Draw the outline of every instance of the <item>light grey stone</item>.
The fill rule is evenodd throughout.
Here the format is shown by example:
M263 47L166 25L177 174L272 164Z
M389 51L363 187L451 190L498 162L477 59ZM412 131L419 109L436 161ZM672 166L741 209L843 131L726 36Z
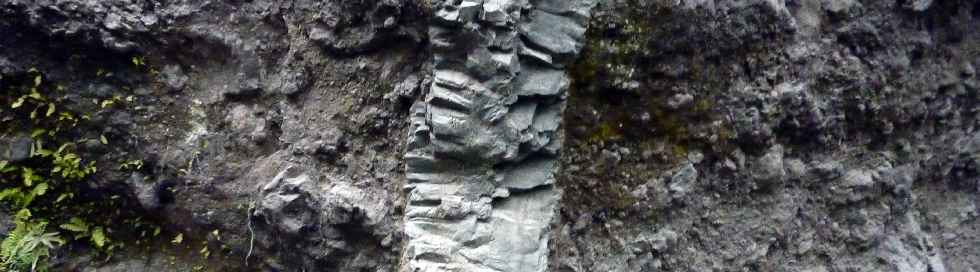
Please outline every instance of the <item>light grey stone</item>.
M4 146L0 146L2 153L0 153L0 160L6 160L10 162L19 162L28 159L31 155L32 146L34 142L29 137L23 136L16 136L18 137L4 138L0 138L0 143Z
M503 170L504 176L501 185L513 191L525 191L537 188L542 186L554 184L555 180L553 171L555 162L553 158L544 158L540 159L534 159L522 162L512 168Z
M786 171L784 166L783 153L783 147L780 145L775 145L755 162L752 172L753 177L759 182L760 182L767 186L773 186L782 182L786 175Z
M672 96L667 102L667 106L672 109L678 109L682 107L690 105L694 99L693 95L686 93L682 93Z
M438 271L545 271L548 267L548 245L558 194L554 186L557 154L560 149L559 132L564 96L569 86L569 80L562 69L581 50L589 1L544 2L538 3L548 11L537 9L523 1L500 1L467 1L442 3L435 12L435 24L429 27L436 53L433 83L423 103L413 105L407 151L408 203L405 214L406 254L405 269L419 272ZM467 35L470 31L486 33L487 39L472 40ZM461 44L469 44L466 52L441 51ZM532 44L525 44L517 35L522 35Z
M161 72L162 80L171 91L180 91L184 89L189 79L189 77L184 73L182 68L178 65L166 65Z
M825 10L836 13L845 12L857 5L859 6L861 4L853 0L823 0L823 6Z
M673 245L678 241L679 235L675 232L669 229L662 229L653 235L650 240L651 246L652 249L657 252L662 253L669 249L669 247Z
M911 10L919 12L925 11L931 7L933 3L933 0L913 0L905 2L904 7Z
M524 73L521 73L517 79L517 94L523 96L550 96L557 95L568 87L569 83L569 79L565 76L564 71L550 68L532 68L533 70L529 70Z
M698 178L698 172L692 163L688 163L683 166L672 176L671 181L668 187L672 198L682 198L693 190L692 186L694 186Z
M521 26L521 34L531 43L525 46L540 48L562 61L566 61L572 59L576 53L580 50L583 45L583 40L586 27L578 23L572 18L564 17L539 10L533 10L530 15L530 23Z
M838 200L848 202L857 202L868 198L875 193L875 182L871 172L863 169L848 170L842 178L839 186L833 188L833 191L838 194Z

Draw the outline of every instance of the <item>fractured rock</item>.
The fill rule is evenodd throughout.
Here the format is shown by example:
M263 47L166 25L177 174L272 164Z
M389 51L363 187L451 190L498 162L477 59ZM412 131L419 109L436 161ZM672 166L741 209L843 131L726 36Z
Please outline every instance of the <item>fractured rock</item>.
M403 266L409 271L545 271L548 267L549 225L554 215L558 194L553 185L556 156L560 147L558 136L564 96L570 82L561 68L573 59L583 45L589 1L535 1L539 8L531 8L522 1L465 1L435 2L434 24L429 28L435 54L433 83L423 103L413 104L407 155L408 205L405 212L406 252L407 259ZM398 93L410 93L415 91L402 90Z

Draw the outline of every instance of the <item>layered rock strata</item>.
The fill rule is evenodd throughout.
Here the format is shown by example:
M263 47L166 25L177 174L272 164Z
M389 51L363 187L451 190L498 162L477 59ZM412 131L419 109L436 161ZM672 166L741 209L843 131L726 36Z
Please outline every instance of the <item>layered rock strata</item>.
M554 175L561 140L559 129L569 81L563 69L583 47L591 0L476 0L472 1L438 1L434 4L435 14L429 31L434 57L433 83L425 99L412 106L411 124L406 159L408 181L405 187L408 202L405 214L406 247L402 266L404 271L546 271L550 226L558 200Z

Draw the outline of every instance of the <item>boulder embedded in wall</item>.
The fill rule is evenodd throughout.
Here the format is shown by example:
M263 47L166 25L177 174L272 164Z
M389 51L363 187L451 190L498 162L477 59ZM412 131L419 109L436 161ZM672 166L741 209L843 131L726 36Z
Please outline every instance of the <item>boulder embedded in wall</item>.
M24 160L30 157L33 143L31 139L27 137L12 137L10 138L0 138L0 160L4 160L12 162L16 162Z
M677 171L671 178L668 188L672 198L676 199L680 199L684 197L693 190L693 188L698 178L698 171L692 163L687 163L679 169Z
M753 178L763 186L768 187L776 186L783 182L786 175L786 172L783 163L783 147L779 145L775 145L754 163L754 167L751 169Z

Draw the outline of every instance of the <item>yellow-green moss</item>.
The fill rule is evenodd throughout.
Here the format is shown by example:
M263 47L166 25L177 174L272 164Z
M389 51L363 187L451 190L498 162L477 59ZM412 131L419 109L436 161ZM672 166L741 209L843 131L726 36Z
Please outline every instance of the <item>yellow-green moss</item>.
M623 134L613 124L607 123L602 123L594 131L589 138L589 142L597 143L621 138Z
M695 52L689 61L686 73L680 78L667 78L657 73L655 65L673 57L665 53L653 51L650 42L660 36L671 35L669 28L658 28L659 23L670 18L670 10L660 8L655 3L652 9L639 9L620 12L617 16L595 17L587 34L587 41L580 58L567 68L572 82L565 119L570 130L567 147L572 153L591 152L614 144L644 151L655 151L657 163L647 163L643 169L626 169L622 166L615 171L581 171L564 173L560 181L566 193L564 205L589 210L627 210L637 201L629 192L629 188L642 180L649 180L640 176L653 175L660 169L665 169L686 158L688 153L694 150L726 148L726 140L732 137L731 129L713 124L721 119L713 91L724 89L727 83L720 80L722 67L705 59ZM681 84L697 96L692 105L679 109L668 107L667 100ZM641 82L641 89L619 90L609 85L635 80ZM614 33L610 33L606 26L612 24L618 26ZM629 0L638 7L641 0ZM640 117L649 114L649 119Z

